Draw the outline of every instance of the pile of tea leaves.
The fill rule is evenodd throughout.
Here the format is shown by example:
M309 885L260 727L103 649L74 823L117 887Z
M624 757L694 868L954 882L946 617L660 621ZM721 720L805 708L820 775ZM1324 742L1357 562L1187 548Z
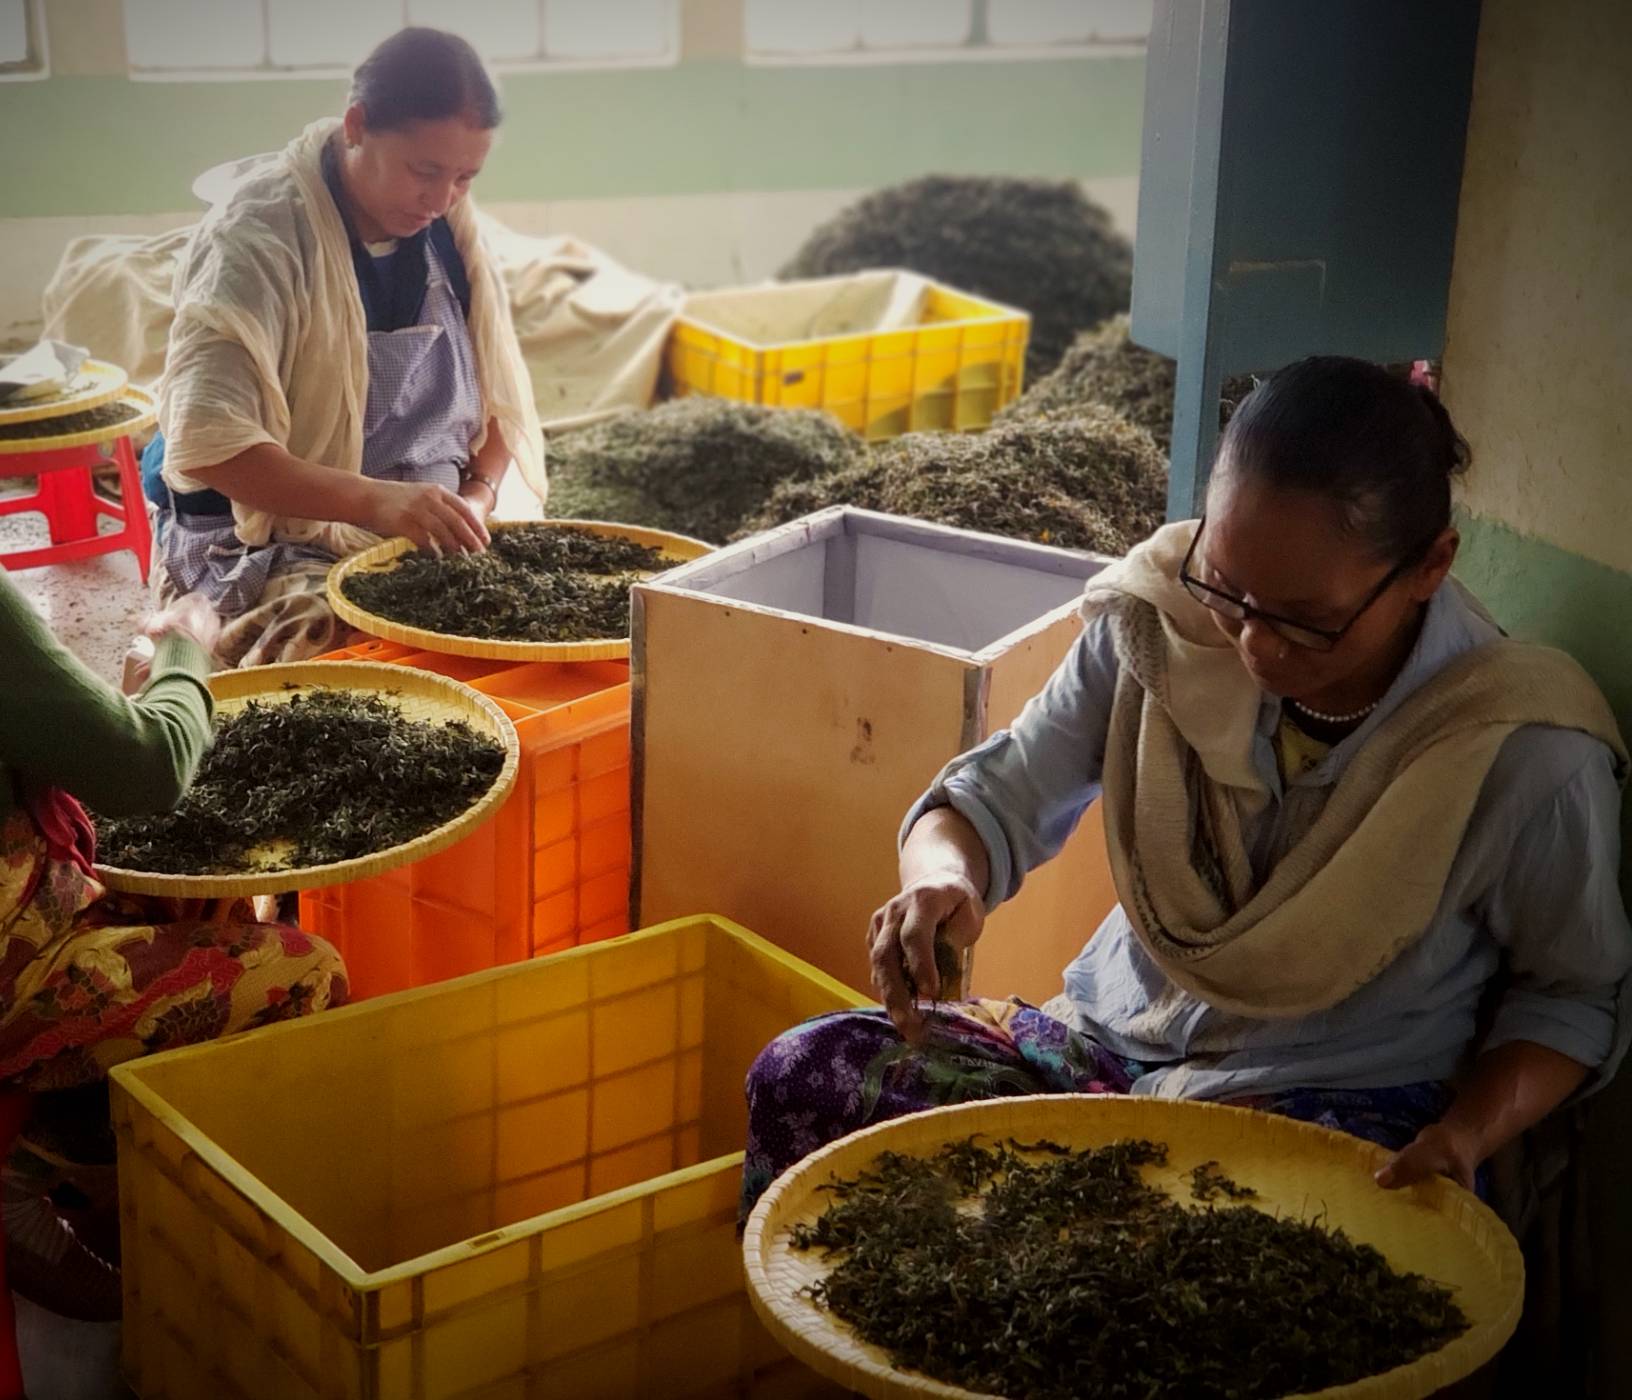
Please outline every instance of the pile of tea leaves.
M550 439L550 512L560 517L619 521L673 531L716 543L730 539L780 482L805 480L850 466L862 456L862 441L831 416L816 410L771 408L694 395L664 403L648 411L626 411L596 426Z
M822 1250L835 1266L807 1292L865 1341L885 1349L895 1366L979 1392L1038 1400L1109 1399L1264 1400L1352 1382L1415 1360L1466 1331L1469 1324L1447 1288L1419 1276L1395 1272L1380 1253L1320 1224L1278 1218L1249 1205L1186 1206L1144 1181L1139 1168L1167 1162L1166 1146L1135 1139L1077 1152L1050 1142L981 1144L966 1138L923 1158L885 1152L860 1176L828 1186L834 1201L815 1222L793 1228L794 1247ZM1191 1172L1194 1197L1235 1201L1252 1196L1208 1163Z
M765 529L831 505L844 504L1063 547L1121 555L1160 526L1165 517L1166 467L1164 455L1147 432L1106 409L1088 408L1072 415L1001 423L978 433L915 433L875 444L858 466L806 482L789 482L777 488L743 533Z
M1000 412L998 422L1026 421L1053 416L1068 416L1097 407L1111 410L1149 432L1165 456L1170 452L1175 390L1175 362L1131 342L1129 317L1122 313L1079 335L1055 370L1033 383L1019 399ZM1257 384L1252 376L1235 376L1225 381L1220 407L1220 423L1227 423L1235 407Z
M495 528L490 547L482 553L443 556L417 551L402 555L391 569L354 571L341 584L345 596L364 610L398 622L447 635L547 643L613 638L629 635L629 588L639 580L673 565L657 548L572 527L530 523Z
M874 191L817 228L778 275L786 281L881 268L912 270L968 292L1029 312L1032 318L1026 365L1028 380L1043 376L1059 363L1076 334L1129 307L1133 251L1104 208L1089 198L1076 182L1018 178L934 175Z
M504 765L504 747L463 721L431 722L410 718L383 696L336 689L312 689L278 702L251 701L234 713L217 716L212 746L183 802L169 814L95 819L99 862L123 869L182 875L225 874L306 867L370 855L416 839L464 813L490 789ZM264 859L268 847L275 848L276 859Z

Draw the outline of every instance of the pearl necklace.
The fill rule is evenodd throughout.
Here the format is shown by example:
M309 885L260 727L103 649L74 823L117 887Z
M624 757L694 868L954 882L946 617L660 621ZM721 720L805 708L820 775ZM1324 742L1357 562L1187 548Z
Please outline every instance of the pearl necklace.
M1338 715L1330 714L1315 709L1291 699L1290 704L1307 717L1321 723L1335 726L1351 724L1363 719L1376 709L1379 701L1375 701L1349 714Z

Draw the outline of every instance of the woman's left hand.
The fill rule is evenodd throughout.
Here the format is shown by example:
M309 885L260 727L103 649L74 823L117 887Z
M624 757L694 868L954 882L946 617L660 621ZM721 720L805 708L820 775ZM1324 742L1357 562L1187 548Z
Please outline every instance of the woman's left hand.
M1400 1189L1437 1174L1448 1177L1468 1190L1474 1189L1476 1171L1481 1159L1480 1146L1471 1132L1440 1122L1425 1127L1412 1143L1393 1157L1376 1175L1377 1183L1386 1189Z

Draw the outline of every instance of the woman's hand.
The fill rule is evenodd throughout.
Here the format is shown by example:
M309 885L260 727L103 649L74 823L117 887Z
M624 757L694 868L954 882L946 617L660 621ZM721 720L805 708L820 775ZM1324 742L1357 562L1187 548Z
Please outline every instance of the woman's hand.
M405 536L419 548L438 555L483 552L490 541L482 514L467 499L433 483L408 483L373 481L371 500L365 526L386 537Z
M1406 1186L1439 1172L1472 1190L1478 1166L1539 1121L1579 1089L1589 1072L1587 1066L1556 1050L1535 1042L1510 1041L1481 1054L1459 1087L1456 1098L1442 1120L1423 1129L1414 1141L1376 1173L1379 1184L1390 1189Z
M943 991L936 956L937 937L960 955L978 940L986 917L982 895L967 877L952 870L922 874L872 915L868 935L872 982L894 1025L909 1042L918 1042L926 1025L914 1002L916 997L938 1000Z
M171 634L180 634L191 638L207 652L212 652L222 629L221 618L207 598L198 593L188 593L176 599L166 607L148 618L142 629L142 634L156 643Z
M1469 1191L1474 1189L1476 1172L1483 1155L1479 1134L1441 1122L1425 1127L1412 1143L1393 1157L1376 1175L1377 1183L1386 1189L1399 1189L1429 1178L1436 1174L1448 1177Z

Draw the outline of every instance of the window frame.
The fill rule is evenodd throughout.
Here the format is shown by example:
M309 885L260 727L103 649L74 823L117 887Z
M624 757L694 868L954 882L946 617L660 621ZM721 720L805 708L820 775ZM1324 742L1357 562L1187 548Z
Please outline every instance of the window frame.
M988 37L986 0L970 0L970 38L962 45L887 46L869 47L859 42L854 48L799 52L753 49L747 30L747 0L742 0L744 14L742 60L745 66L770 68L793 67L859 67L907 64L1056 60L1089 57L1115 57L1144 56L1148 46L1147 40L1067 41L1045 44L1001 44Z
M127 76L134 82L184 82L330 80L350 78L353 68L345 65L274 65L270 60L270 5L276 0L257 0L261 10L263 64L254 67L172 68L138 67L127 62ZM543 53L519 58L482 60L496 74L659 68L674 67L680 62L681 0L659 0L668 8L665 23L667 47L663 53L585 58L553 58ZM538 0L542 44L543 12L550 0ZM408 0L400 0L404 26L408 23ZM121 0L121 14L128 28L129 16Z
M42 0L22 0L28 51L25 59L15 62L0 62L0 82L17 82L36 81L50 77L48 30Z

